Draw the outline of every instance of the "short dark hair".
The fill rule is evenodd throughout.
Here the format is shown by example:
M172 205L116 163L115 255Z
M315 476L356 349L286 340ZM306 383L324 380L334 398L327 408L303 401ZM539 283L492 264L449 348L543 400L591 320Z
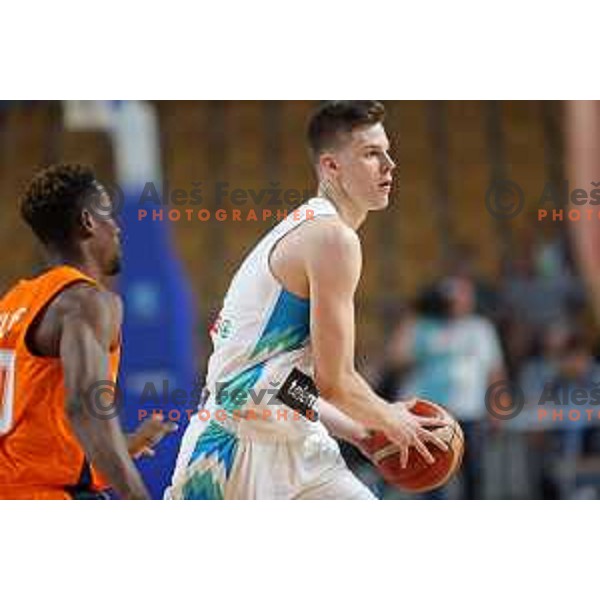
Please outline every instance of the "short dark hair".
M357 100L353 101L328 101L321 104L310 118L308 129L308 140L310 152L314 161L323 151L335 146L339 134L350 133L356 128L361 126L372 125L383 122L385 115L385 108L381 102L370 100Z
M77 164L59 164L48 167L37 172L28 185L21 199L20 206L21 215L43 244L62 247L71 241L75 225L78 221L87 194L99 191L99 185L92 169L88 166Z

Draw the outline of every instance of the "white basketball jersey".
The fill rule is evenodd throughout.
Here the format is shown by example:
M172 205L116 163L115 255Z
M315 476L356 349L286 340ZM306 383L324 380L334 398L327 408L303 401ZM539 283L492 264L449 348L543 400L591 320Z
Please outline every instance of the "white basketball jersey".
M313 198L290 214L267 234L245 259L233 279L226 295L222 309L211 331L214 350L209 361L206 385L210 395L207 407L211 412L220 408L230 413L237 409L243 413L252 407L262 412L265 407L273 411L273 419L267 419L278 432L291 427L295 432L313 430L321 425L304 418L295 420L276 418L278 408L284 407L275 397L277 390L295 366L312 377L313 371L310 338L310 302L285 290L271 272L269 261L271 252L277 242L307 219L327 217L337 214L334 205L327 199ZM259 425L264 430L265 422Z

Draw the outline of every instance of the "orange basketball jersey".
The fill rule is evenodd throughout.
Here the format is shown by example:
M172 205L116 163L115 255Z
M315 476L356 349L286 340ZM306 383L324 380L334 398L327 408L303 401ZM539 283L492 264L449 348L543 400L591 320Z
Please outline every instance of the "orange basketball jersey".
M105 485L86 461L84 453L73 432L65 412L66 393L61 359L37 356L28 347L26 337L32 323L62 291L73 284L85 282L98 286L97 282L72 267L61 266L52 269L33 279L21 281L0 300L0 498L69 499L76 490L101 490ZM106 378L116 383L121 348L116 346L110 353L110 371Z

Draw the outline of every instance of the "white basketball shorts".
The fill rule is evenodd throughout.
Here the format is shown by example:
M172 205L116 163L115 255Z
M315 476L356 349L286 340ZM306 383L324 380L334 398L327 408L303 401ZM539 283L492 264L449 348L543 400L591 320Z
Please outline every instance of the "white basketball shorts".
M274 434L272 428L261 427L259 422L248 423L242 420L238 422L210 420L206 423L192 422L184 435L171 486L164 494L167 499L348 499L372 500L377 498L352 474L345 464L336 441L324 431L292 438L287 435Z

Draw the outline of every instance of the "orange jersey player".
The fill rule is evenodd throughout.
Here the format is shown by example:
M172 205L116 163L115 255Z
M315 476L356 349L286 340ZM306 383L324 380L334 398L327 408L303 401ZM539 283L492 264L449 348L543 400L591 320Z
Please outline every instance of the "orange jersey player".
M94 206L111 206L110 199L90 169L77 165L59 165L45 169L34 177L21 203L22 216L47 250L50 260L48 269L36 277L18 282L0 301L0 499L57 499L106 497L104 491L111 486L121 498L144 499L149 495L131 457L152 452L152 446L175 426L154 419L146 422L128 439L121 430L116 411L106 411L106 397L97 397L103 387L114 393L120 355L120 334L123 310L120 298L108 290L106 281L121 270L120 230L112 214L101 214Z

